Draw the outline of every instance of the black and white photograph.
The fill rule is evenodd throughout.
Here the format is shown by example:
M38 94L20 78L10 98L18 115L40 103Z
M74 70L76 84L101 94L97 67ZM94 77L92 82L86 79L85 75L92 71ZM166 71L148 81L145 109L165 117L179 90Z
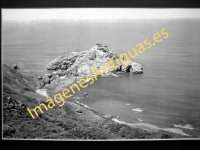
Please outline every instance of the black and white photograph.
M2 16L1 30L2 60L2 138L8 140L27 140L89 140L93 141L118 140L131 140L200 139L200 8L194 8L22 8L1 8Z

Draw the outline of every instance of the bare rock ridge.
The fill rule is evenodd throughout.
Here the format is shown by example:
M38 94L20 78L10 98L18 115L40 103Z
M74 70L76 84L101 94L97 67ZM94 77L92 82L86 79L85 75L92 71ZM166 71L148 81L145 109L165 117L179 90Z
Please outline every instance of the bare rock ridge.
M92 67L96 67L99 68L103 65L110 62L111 59L117 67L117 65L118 65L115 59L119 57L119 53L110 51L107 46L103 46L100 44L96 44L96 45L91 48L91 49L80 52L73 52L69 53L66 57L61 56L57 58L48 64L47 67L48 70L59 70L58 72L54 72L56 73L65 75L66 74L76 74L77 76L82 75L91 74L92 76ZM112 73L117 72L126 72L139 73L143 73L143 69L141 65L132 61L129 66L126 66L121 63L118 68L114 68L111 64L111 66L113 69ZM108 76L111 73L108 69Z

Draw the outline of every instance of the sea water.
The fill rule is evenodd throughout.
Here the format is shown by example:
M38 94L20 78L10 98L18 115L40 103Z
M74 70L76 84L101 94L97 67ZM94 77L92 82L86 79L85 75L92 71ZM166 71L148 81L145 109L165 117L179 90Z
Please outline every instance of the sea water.
M139 123L137 122L148 123L163 128L175 128L183 130L187 134L200 136L200 43L200 19L161 19L157 20L153 19L149 20L124 20L112 22L108 21L95 22L89 21L55 21L57 20L47 21L17 22L3 22L2 35L3 63L10 65L16 64L20 67L19 71L25 74L40 74L49 73L46 69L46 65L55 58L61 56L66 56L69 52L76 51L81 51L89 49L94 45L98 43L105 45L112 51L116 51L123 53L140 43L148 38L152 43L154 34L164 28L169 33L169 37L147 50L143 53L138 55L133 61L142 64L144 70L144 74L133 74L127 73L120 77L99 78L94 84L90 85L85 89L81 90L77 95L81 95L85 92L89 93L87 98L79 100L102 113L117 116L123 121L131 123Z

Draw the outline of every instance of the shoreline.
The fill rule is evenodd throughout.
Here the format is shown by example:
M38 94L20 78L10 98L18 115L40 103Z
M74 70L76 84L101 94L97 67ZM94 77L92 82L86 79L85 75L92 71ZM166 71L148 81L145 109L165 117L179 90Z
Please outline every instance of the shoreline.
M111 120L119 124L124 124L129 126L132 127L136 128L141 129L152 132L158 132L162 130L165 131L172 133L178 134L189 137L193 135L190 135L182 131L181 129L177 128L161 128L155 125L147 123L132 123L126 122L122 120L119 120L118 117L110 115L104 114L101 113L85 104L80 102L76 99L74 101L70 101L85 108L89 110L90 111L94 112L100 116L108 116L108 117L113 119ZM48 97L47 93L47 89L37 89L36 92L41 95L46 97L47 95Z
M187 134L180 129L178 128L161 128L152 124L146 123L129 123L122 120L119 120L118 117L112 116L111 115L112 120L117 123L122 124L128 125L128 126L141 129L149 131L152 131L159 132L159 130L162 130L177 134L183 135L186 136L193 136L188 134ZM101 114L101 115L108 116L107 114L102 114L101 113L94 109L85 104L82 103L76 100L75 99L75 103L77 103L84 107L88 108L90 110L94 111L99 115Z

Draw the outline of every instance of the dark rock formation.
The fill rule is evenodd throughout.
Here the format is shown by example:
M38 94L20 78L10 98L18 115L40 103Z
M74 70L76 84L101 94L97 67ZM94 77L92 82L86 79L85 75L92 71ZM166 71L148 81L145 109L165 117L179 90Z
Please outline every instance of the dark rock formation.
M88 95L88 93L84 92L83 97L87 97Z
M20 69L17 65L18 64L14 64L13 67L15 70Z

